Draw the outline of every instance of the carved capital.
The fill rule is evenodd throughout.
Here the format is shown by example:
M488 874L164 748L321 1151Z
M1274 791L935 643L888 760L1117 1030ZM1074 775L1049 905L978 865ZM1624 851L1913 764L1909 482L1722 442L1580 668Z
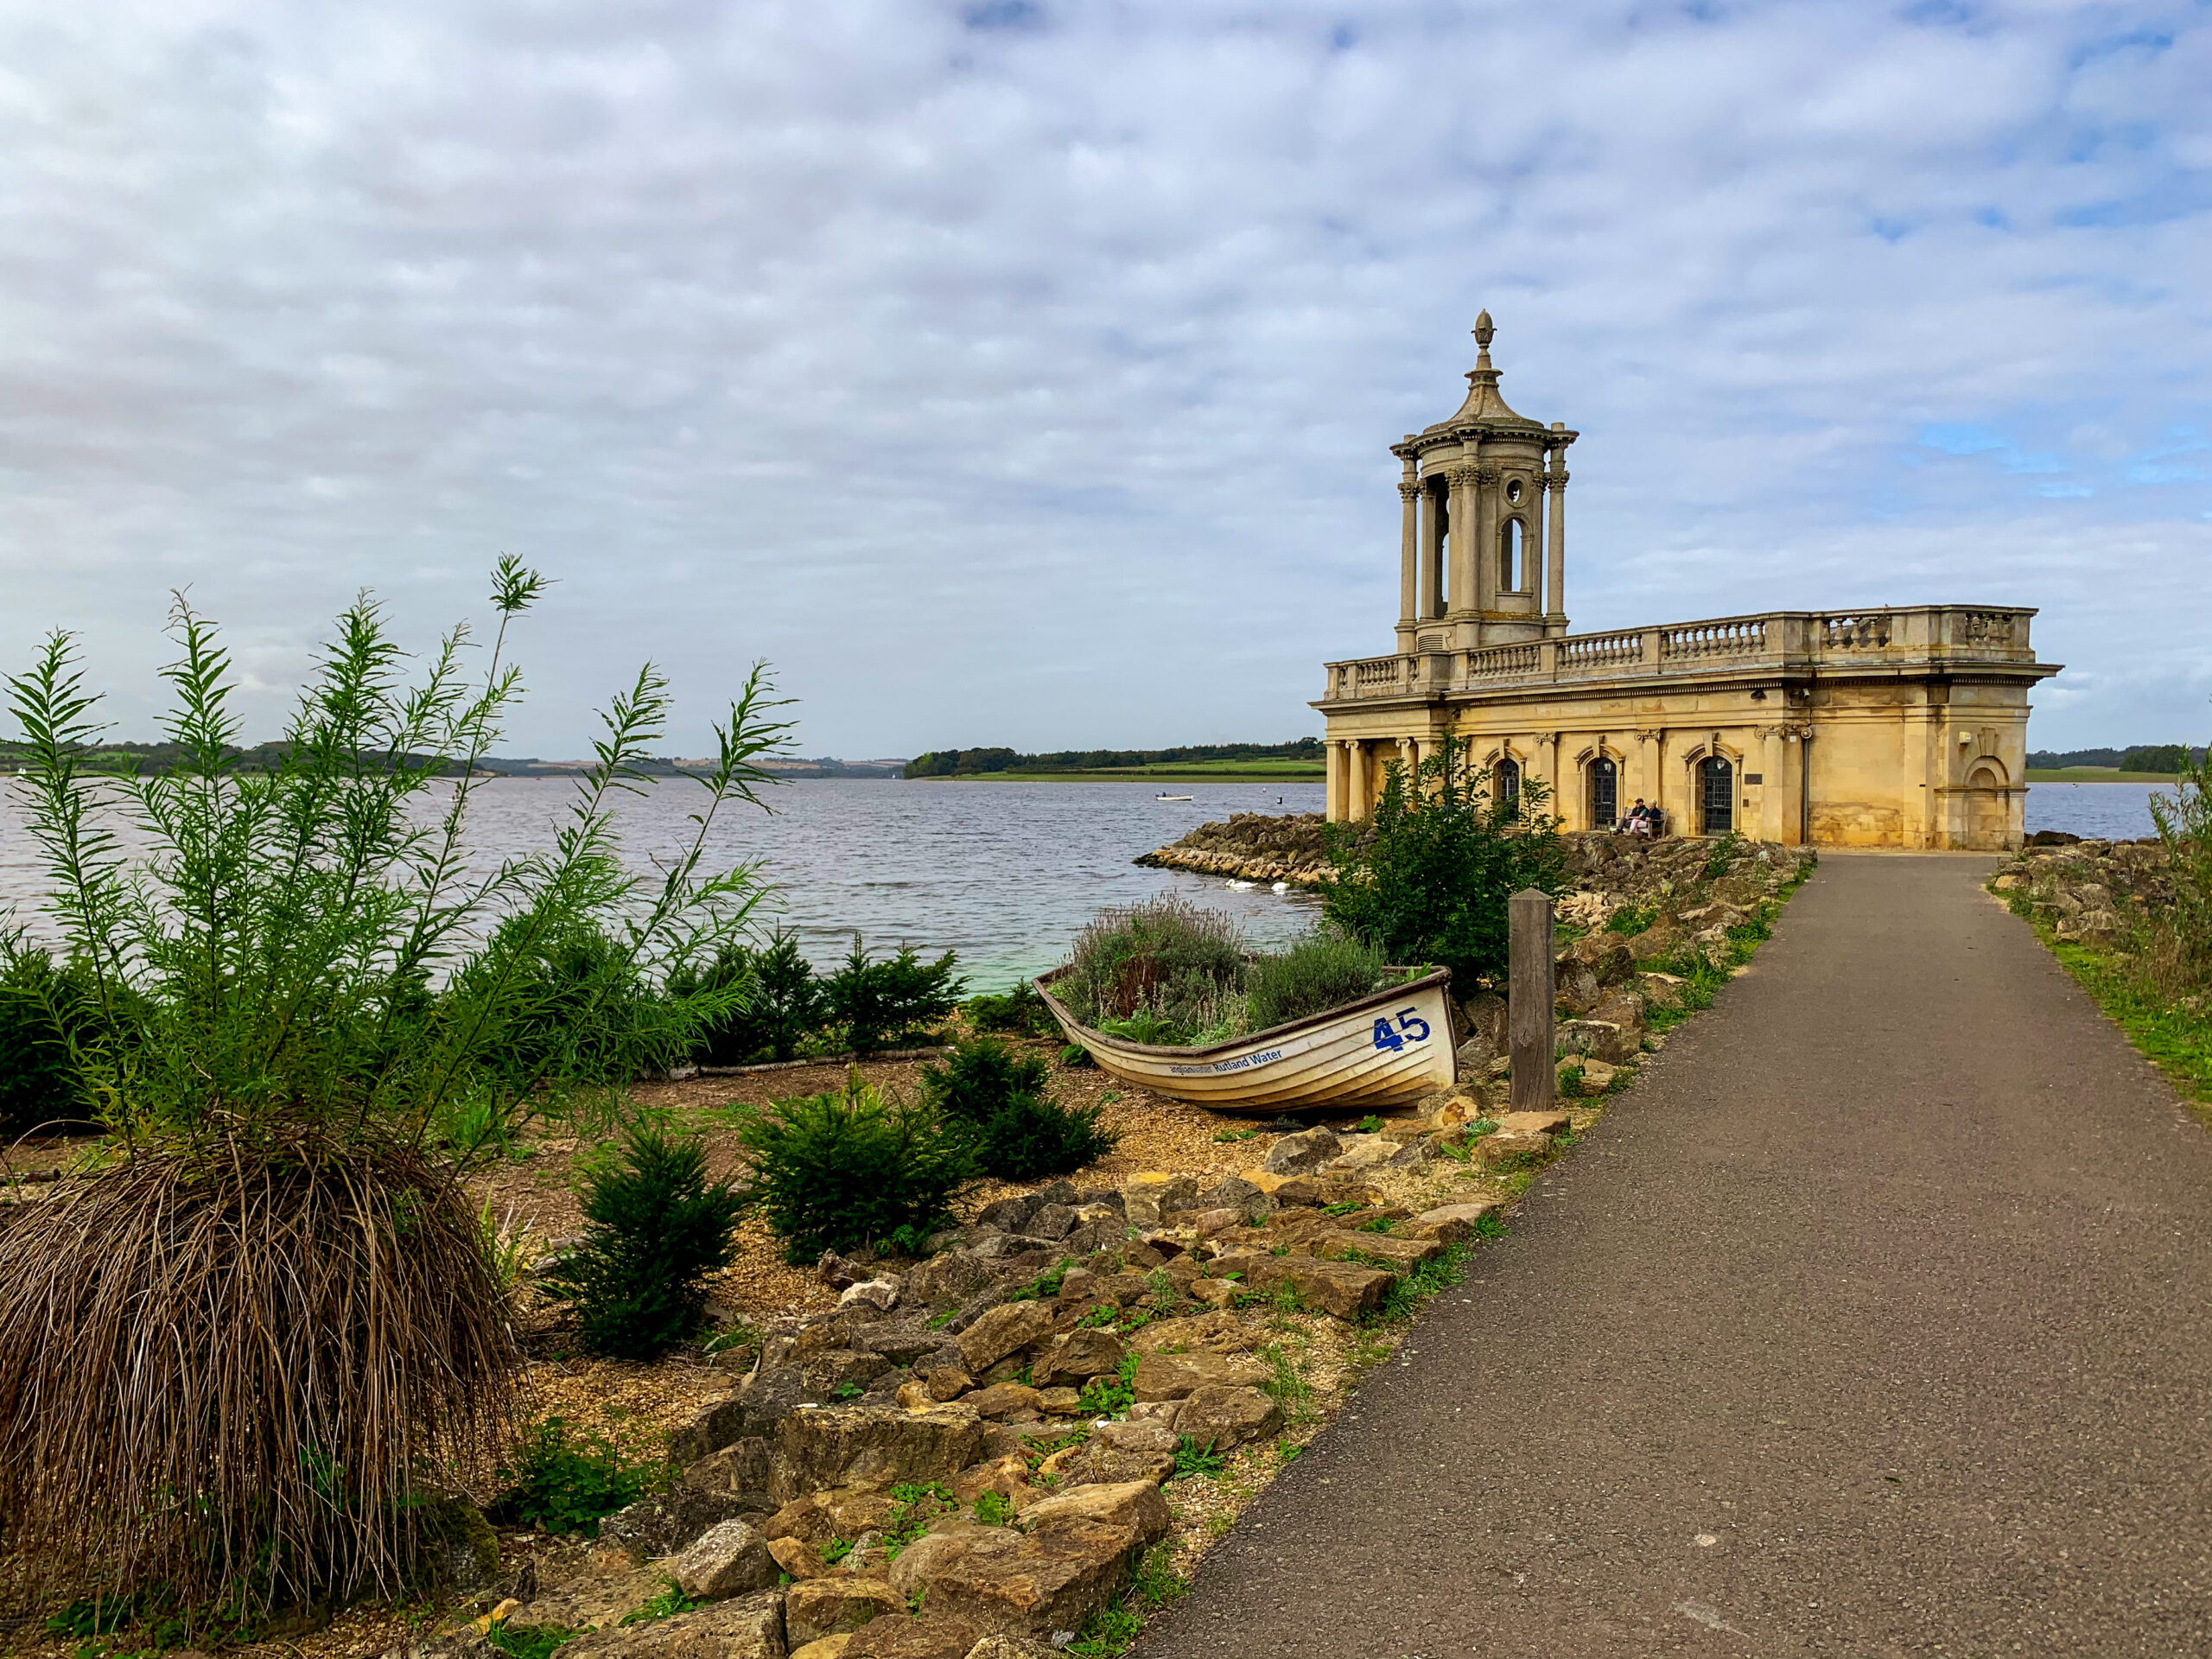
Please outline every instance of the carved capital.
M1544 474L1547 489L1562 492L1570 477L1569 473L1563 469Z
M1497 485L1502 474L1498 467L1484 464L1478 464L1471 469L1474 479L1480 484L1486 486Z
M1459 463L1446 469L1446 477L1452 487L1456 490L1472 486L1480 481L1484 469L1469 463Z
M1397 486L1402 500L1409 505L1416 501L1421 493L1421 486L1418 482L1410 480L1402 480Z
M1638 730L1636 734L1639 741L1648 743L1657 743L1665 734L1664 729Z

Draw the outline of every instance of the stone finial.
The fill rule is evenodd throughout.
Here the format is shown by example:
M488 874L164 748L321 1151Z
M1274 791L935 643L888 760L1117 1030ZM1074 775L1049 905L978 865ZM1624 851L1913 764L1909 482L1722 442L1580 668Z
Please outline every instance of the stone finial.
M1486 308L1480 312L1472 332L1481 351L1486 353L1495 334L1495 326Z

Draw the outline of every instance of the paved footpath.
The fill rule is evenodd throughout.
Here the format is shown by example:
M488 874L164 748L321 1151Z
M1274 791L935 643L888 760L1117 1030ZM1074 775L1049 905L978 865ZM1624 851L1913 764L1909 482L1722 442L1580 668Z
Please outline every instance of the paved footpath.
M1751 969L1674 1038L1585 1143L1534 1186L1510 1237L1479 1248L1467 1283L1439 1299L1402 1349L1205 1560L1191 1596L1157 1620L1137 1650L1147 1659L1349 1659L1675 1655L2188 1656L2212 1654L2212 1139L2018 922L1980 891L1990 858L1831 855L1793 899Z

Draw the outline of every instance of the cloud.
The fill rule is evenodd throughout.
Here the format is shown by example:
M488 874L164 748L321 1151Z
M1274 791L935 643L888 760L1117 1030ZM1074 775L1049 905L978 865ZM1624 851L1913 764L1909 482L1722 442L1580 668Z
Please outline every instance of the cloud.
M204 0L60 10L16 1L0 23L0 662L57 622L79 627L133 728L145 724L167 588L181 584L257 648L269 711L336 604L371 583L418 638L474 606L494 556L514 550L562 578L524 639L535 693L515 747L573 752L592 704L649 653L669 665L690 716L671 747L692 749L744 664L766 654L800 698L810 750L897 753L944 741L1050 746L1287 735L1312 729L1323 659L1385 650L1396 597L1394 438L1456 407L1473 312L1491 308L1515 406L1580 429L1570 500L1570 612L1590 628L1793 606L1982 598L2037 604L2069 667L2035 729L2059 747L2205 723L2196 646L2212 623L2212 488L2182 435L2212 429L2204 285L2212 261L2212 22L2197 6L1502 6L988 3L292 4Z

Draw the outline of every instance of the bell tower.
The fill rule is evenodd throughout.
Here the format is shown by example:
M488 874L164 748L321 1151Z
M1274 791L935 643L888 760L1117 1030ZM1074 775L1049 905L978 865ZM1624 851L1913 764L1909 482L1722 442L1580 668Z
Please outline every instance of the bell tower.
M1399 654L1471 649L1563 635L1569 626L1563 603L1565 452L1579 435L1556 422L1548 428L1512 410L1503 400L1490 351L1496 327L1484 309L1472 331L1479 350L1465 400L1456 414L1390 447L1402 464L1401 613L1396 630Z

